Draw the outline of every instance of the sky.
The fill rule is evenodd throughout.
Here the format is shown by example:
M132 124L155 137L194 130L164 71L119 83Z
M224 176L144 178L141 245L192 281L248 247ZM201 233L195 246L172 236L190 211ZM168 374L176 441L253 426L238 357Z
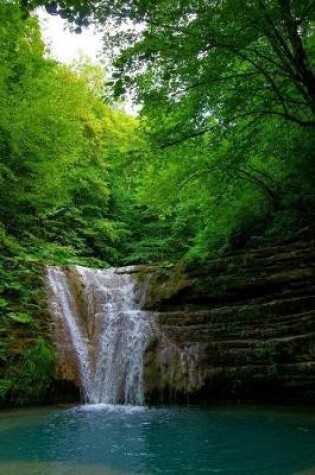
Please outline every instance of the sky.
M52 56L60 62L68 64L79 58L83 55L88 57L92 63L98 63L98 56L100 56L102 47L102 34L96 31L94 27L92 26L85 28L81 34L77 34L69 31L69 26L67 26L67 22L58 16L49 15L43 8L37 10L40 21L43 37L50 50Z
M88 28L84 28L80 35L70 31L69 26L65 20L58 16L49 15L44 8L38 8L36 12L39 18L42 32L42 36L50 51L50 55L58 61L65 64L69 64L83 56L88 58L93 63L104 65L104 54L102 50L103 43L102 39L103 35L100 31L96 31L95 27L91 24ZM139 106L132 103L131 99L128 99L120 105L129 115L137 115L140 109Z

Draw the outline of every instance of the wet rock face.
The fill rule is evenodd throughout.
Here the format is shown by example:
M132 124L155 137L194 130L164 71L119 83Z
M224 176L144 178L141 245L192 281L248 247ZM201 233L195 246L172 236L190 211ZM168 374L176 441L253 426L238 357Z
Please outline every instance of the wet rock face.
M116 275L131 275L135 282L135 293L138 297L137 305L145 310L146 317L151 323L150 335L145 346L143 377L146 403L188 402L210 402L217 399L240 399L270 401L315 402L315 249L312 243L299 242L288 246L281 246L236 254L209 262L201 267L185 269L180 265L166 267L152 266L137 266L115 269ZM58 354L56 376L61 385L74 383L77 387L83 383L68 332L57 309L52 333ZM104 304L98 293L94 291L92 300L88 301L82 281L72 267L63 268L76 306L76 312L86 332L87 341L93 340L99 333L98 320L91 316L99 314L98 308ZM89 359L92 365L96 357L89 347Z
M60 279L60 288L53 289L49 286L50 290L49 295L49 305L51 312L51 334L56 352L56 362L55 377L61 387L66 386L71 383L79 389L81 385L81 381L80 368L76 354L73 350L70 331L65 322L62 306L56 298L57 293L61 292L63 283ZM86 315L88 315L88 304L85 298L83 290L83 285L77 277L75 270L70 266L64 268L64 276L62 276L62 271L60 271L61 277L67 278L69 291L68 299L70 304L74 307L76 313L81 321L81 326L87 334L87 324L84 320Z
M156 311L155 333L146 350L145 365L145 377L147 400L153 402L210 401L216 399L250 399L315 402L315 289L314 274L315 254L313 244L296 243L290 246L282 246L231 256L224 259L209 262L206 267L191 269L185 272L182 268L157 269L151 276L146 306Z

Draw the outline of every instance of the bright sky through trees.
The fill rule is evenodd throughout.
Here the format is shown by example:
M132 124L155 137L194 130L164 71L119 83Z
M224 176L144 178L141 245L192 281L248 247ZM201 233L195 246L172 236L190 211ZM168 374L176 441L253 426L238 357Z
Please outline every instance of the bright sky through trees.
M44 8L38 8L36 12L40 21L42 35L45 42L50 51L51 56L61 63L70 64L82 57L86 57L90 62L101 64L104 59L104 53L102 53L102 32L96 30L93 25L83 28L82 33L78 34L70 30L68 22L59 16L54 16L47 14ZM132 104L131 99L124 101L123 108L128 114L135 115L138 113L138 108Z
M88 57L90 61L94 63L99 62L98 57L102 48L102 34L96 31L94 27L85 28L80 35L70 31L69 27L66 21L59 16L54 16L47 14L43 8L39 8L37 11L40 21L43 36L47 45L50 49L52 56L60 62L69 64L83 55Z

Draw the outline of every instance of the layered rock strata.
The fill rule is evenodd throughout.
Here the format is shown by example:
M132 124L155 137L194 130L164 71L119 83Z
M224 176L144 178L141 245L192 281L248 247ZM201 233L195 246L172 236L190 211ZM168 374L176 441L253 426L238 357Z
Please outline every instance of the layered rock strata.
M232 255L225 258L211 261L205 266L186 270L179 268L156 270L152 278L146 305L157 312L155 337L147 348L145 376L147 399L156 402L189 401L208 402L215 399L255 399L279 401L315 402L315 301L314 262L315 252L312 243L300 243Z
M214 400L250 400L300 402L315 402L315 250L312 242L297 242L293 244L233 254L224 258L209 261L206 265L185 268L179 264L172 266L138 266L116 269L116 273L131 273L138 289L137 295L147 296L138 304L144 309L153 326L152 333L146 346L144 358L144 379L146 402L151 403L190 402L210 402ZM77 366L61 321L55 324L54 332L58 357L57 372L58 379L79 383ZM64 270L68 273L73 294L79 303L81 316L92 314L82 296L83 291L72 276L73 270L71 266Z

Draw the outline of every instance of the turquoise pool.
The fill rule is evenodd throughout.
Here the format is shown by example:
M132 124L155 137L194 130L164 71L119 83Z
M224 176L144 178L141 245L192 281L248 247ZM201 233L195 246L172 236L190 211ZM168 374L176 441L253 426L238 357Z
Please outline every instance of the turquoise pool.
M105 406L82 406L63 409L57 408L9 411L0 413L0 475L120 475L189 474L264 475L315 474L315 410L308 410L249 407L170 407L152 408Z

